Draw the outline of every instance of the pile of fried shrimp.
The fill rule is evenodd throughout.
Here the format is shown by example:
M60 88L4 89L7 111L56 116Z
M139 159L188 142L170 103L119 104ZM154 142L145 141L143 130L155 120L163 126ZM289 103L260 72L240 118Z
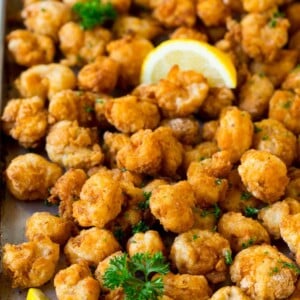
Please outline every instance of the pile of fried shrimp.
M113 257L126 252L130 258L137 253L163 253L170 266L170 273L163 276L164 291L159 300L251 299L260 300L299 299L300 293L300 143L300 1L277 0L111 0L118 15L116 20L85 30L71 8L78 0L49 1L25 0L22 9L22 27L7 34L6 43L11 59L22 68L14 83L19 96L8 100L2 113L2 130L26 153L15 157L6 165L4 175L7 189L19 201L45 201L58 207L58 215L51 214L45 205L44 212L35 212L26 220L25 231L26 242L19 244L5 244L2 248L3 269L13 288L41 287L51 281L58 300L126 299L122 288L111 290L103 285L103 275ZM204 41L219 48L231 57L238 74L237 88L211 87L203 74L173 66L165 78L154 84L140 84L141 66L146 56L161 40L178 38ZM62 269L57 267L61 256L67 263ZM280 249L280 242L288 249L288 254ZM41 149L47 154L42 156Z

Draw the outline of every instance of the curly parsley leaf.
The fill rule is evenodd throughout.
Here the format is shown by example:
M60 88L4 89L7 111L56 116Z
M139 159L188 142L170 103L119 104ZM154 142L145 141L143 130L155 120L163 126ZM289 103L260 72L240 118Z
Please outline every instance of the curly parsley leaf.
M116 11L110 2L101 4L101 0L90 0L84 3L79 2L74 5L72 9L79 17L81 21L81 26L85 29L91 29L98 25L102 24L108 20L115 20L117 16Z
M111 259L108 267L104 274L104 285L110 289L114 289L118 287L122 287L126 296L126 299L149 300L154 300L163 294L163 281L161 277L158 277L151 281L151 276L154 274L166 275L169 271L169 266L166 262L161 252L152 255L148 253L138 253L134 255L129 259L127 254L115 257Z

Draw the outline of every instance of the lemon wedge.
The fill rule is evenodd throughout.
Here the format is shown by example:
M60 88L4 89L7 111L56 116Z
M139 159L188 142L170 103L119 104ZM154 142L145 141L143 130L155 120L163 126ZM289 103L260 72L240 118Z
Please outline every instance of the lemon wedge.
M210 86L215 87L222 87L235 88L237 83L237 76L235 67L231 59L228 55L217 48L207 43L195 40L185 39L175 39L162 42L147 55L143 63L141 71L141 83L149 84L158 82L160 79L165 77L173 65L177 64L181 70L193 70L203 74L207 79Z
M29 288L27 295L26 300L50 300L40 289L34 288Z

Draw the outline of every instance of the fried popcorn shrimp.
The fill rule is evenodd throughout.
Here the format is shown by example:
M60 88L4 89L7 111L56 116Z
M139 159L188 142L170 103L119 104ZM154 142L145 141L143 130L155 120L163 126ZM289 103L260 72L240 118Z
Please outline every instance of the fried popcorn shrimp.
M81 299L90 300L98 300L100 293L100 287L98 281L94 279L88 267L85 263L76 263L66 268L61 270L55 275L54 280L54 285L56 294L58 300L66 300L70 299L75 300L83 300Z
M12 281L12 288L22 288L37 287L41 286L51 279L54 274L59 257L59 245L52 242L48 237L40 237L32 241L16 245L10 244L5 244L3 248L3 269L5 274L7 274Z
M109 3L113 4L112 5L117 11L120 15L125 14L127 14L130 8L132 0L102 0L103 5L104 4Z
M216 206L210 209L204 209L197 207L193 208L194 220L195 220L192 229L209 230L214 231L216 230L217 218L218 218L217 214Z
M5 171L6 181L7 186L12 195L18 199L27 201L45 199L48 194L48 189L53 186L56 181L62 174L62 169L56 164L50 162L41 156L33 153L27 153L27 154L16 156L10 163Z
M198 17L199 17L206 26L215 26L224 25L227 17L229 16L229 10L228 8L222 0L197 0L196 3L196 8Z
M296 285L296 287L294 291L290 297L289 296L288 300L298 300L300 296L300 282L298 278Z
M80 263L80 262L84 261L90 266L97 267L98 263L116 251L120 250L120 246L114 236L111 232L105 229L101 229L94 227L88 229L80 231L79 235L70 238L64 248L64 252L68 261L72 264Z
M95 103L99 96L93 93L87 92L68 90L64 90L57 93L51 98L48 109L49 113L48 118L49 124L53 124L63 120L78 121L78 125L85 126L92 125L95 118L93 114L95 109Z
M26 148L34 148L38 146L45 135L48 127L47 116L47 111L44 105L44 100L38 97L31 97L33 98L21 99L13 99L8 102L5 107L3 114L1 118L2 122L2 127L5 133L9 135L13 138L19 142L19 144Z
M198 110L207 96L209 88L207 81L202 74L196 72L191 70L185 71L180 70L178 66L176 65L171 68L166 78L160 80L155 91L155 95L158 101L158 106L162 109L163 113L166 117L186 117Z
M71 235L72 223L65 220L57 216L53 215L48 212L36 212L30 216L26 221L25 234L29 241L31 241L40 236L45 236L50 238L52 242L62 245L68 240Z
M161 25L154 19L148 17L144 18L137 17L128 15L123 15L118 18L114 23L112 30L116 38L121 38L127 35L132 35L134 36L151 40L163 32Z
M299 51L300 49L300 30L299 30L296 32L292 35L291 35L289 40L288 47L289 49Z
M252 58L260 60L272 61L276 56L279 50L287 43L288 39L288 33L289 23L287 19L281 17L277 17L276 12L274 14L270 19L267 15L256 13L249 13L241 20L242 46L244 51Z
M109 54L109 57L119 63L120 67L119 85L121 88L125 88L135 86L139 84L140 80L140 76L141 68L143 61L146 56L154 47L152 43L149 40L142 38L130 36L126 36L122 38L112 41L107 45L107 50Z
M214 293L210 299L211 300L232 300L251 300L251 298L246 295L241 288L240 288L236 286L226 286L220 288Z
M59 46L65 58L60 61L68 66L81 65L93 62L97 57L105 54L106 50L106 46L112 37L110 31L104 28L100 27L96 27L92 29L88 30L84 30L78 23L72 22L68 22L61 27L58 34L59 38Z
M286 16L290 23L290 30L292 33L297 31L300 30L300 17L299 19L300 11L300 4L296 2L292 2L292 3L288 5L285 11Z
M270 238L266 230L258 221L251 218L244 217L241 213L235 212L228 212L223 214L219 221L218 226L218 232L225 238L230 242L231 249L235 252L239 252L243 249L253 245L261 244L265 243L270 244Z
M119 182L113 178L113 174L107 171L102 173L100 172L93 174L84 184L80 193L80 200L73 202L73 216L78 223L84 227L95 226L102 228L110 221L114 219L121 211L122 205L125 199Z
M33 3L44 1L45 0L24 0L22 1L24 6L25 7ZM48 0L51 1L60 1L61 3L61 0ZM67 2L68 0L64 0L66 1L62 1L64 2ZM75 1L73 0L69 0L69 1ZM81 1L79 0L75 0L76 1Z
M257 198L262 201L269 204L273 203L279 200L284 193L286 187L289 181L287 174L287 168L283 161L276 156L268 152L264 151L251 149L244 153L241 159L241 163L238 168L238 171L241 177L243 183L246 187L247 190Z
M73 207L72 209L73 202L79 199L81 189L83 185L87 179L87 175L83 170L79 169L69 169L60 177L59 177L50 191L50 196L47 200L51 203L59 203L59 213L60 217L64 219L73 221Z
M183 148L180 142L176 138L173 133L171 128L163 127L158 127L154 132L154 137L158 140L160 147L162 156L160 174L169 177L175 177L178 169L182 162L183 158Z
M71 20L71 10L69 6L63 3L56 1L39 1L31 4L25 7L22 11L21 15L24 20L24 23L27 29L36 33L46 35L50 37L55 40L59 39L58 38L58 32L61 27L66 23Z
M108 93L113 91L116 86L119 74L119 69L120 71L119 65L117 61L109 57L105 56L98 56L96 61L90 63L86 65L79 71L78 76L78 85L80 89L89 91L97 93Z
M260 74L253 74L241 87L239 94L239 103L238 105L241 110L245 110L251 115L252 119L257 120L265 115L268 109L269 101L273 95L274 89L273 85L269 78L262 73Z
M123 288L117 288L113 290L112 290L107 294L105 294L103 299L106 300L125 300L125 294L123 290Z
M275 87L279 87L288 75L290 71L294 69L297 63L298 51L296 50L290 50L284 49L286 50L279 50L276 59L270 62L264 61L260 61L254 60L250 65L250 70L254 73L260 74L264 74L268 77Z
M292 131L296 135L300 134L300 124L299 120L300 116L300 94L296 94L291 91L276 90L271 99L269 103L269 118L274 119L282 123L288 130Z
M194 222L193 209L195 205L195 198L192 189L191 185L186 181L180 181L172 185L160 185L152 191L149 204L151 212L160 222L166 231L178 233L184 232L188 230L193 226Z
M6 39L8 43L8 49L12 55L17 64L28 67L35 65L42 64L47 64L52 62L55 52L55 47L54 43L51 38L43 35L34 33L27 30L18 29L10 32L7 36Z
M197 203L202 208L208 207L217 203L220 201L224 200L225 195L228 188L228 184L227 179L223 179L220 177L226 177L229 173L232 166L230 160L230 153L227 151L216 152L216 153L212 155L212 158L204 158L203 160L191 162L188 168L187 173L187 180L191 185L193 189Z
M72 70L69 68L60 64L53 63L46 65L37 65L30 68L22 72L18 78L16 79L15 84L21 96L29 98L30 97L38 96L44 99L48 97L49 99L56 93L63 90L67 89L71 89L75 88L76 84L76 77Z
M80 127L77 121L64 120L55 124L51 127L46 139L46 150L48 155L51 160L66 168L78 168L87 169L100 164L103 160L103 154L99 144L98 143L98 134L96 128L90 128Z
M115 127L120 131L124 133L132 133L136 132L141 129L155 129L159 123L160 119L160 114L157 105L149 101L144 101L135 96L131 95L127 95L122 97L116 98L108 102L105 109L105 115L108 121Z
M253 141L253 148L255 149L269 152L277 156L285 163L288 168L296 158L296 146L297 140L295 135L284 127L284 125L278 121L274 119L265 119L254 124L257 132L254 134Z
M236 255L232 265L230 268L230 272L231 280L247 294L252 299L271 299L275 300L280 299L285 299L292 294L295 288L295 284L297 277L297 275L294 269L287 266L293 265L293 262L274 247L270 245L256 245L243 250Z
M181 26L177 28L170 34L170 39L190 39L197 40L205 42L207 42L208 38L206 34L195 28L191 28L186 26Z
M127 244L127 251L130 257L131 257L137 253L148 253L152 255L158 252L162 252L163 253L165 252L165 248L162 240L158 232L153 230L147 230L149 231L135 233L132 237L128 239Z
M253 131L254 130L253 125L250 114L248 112L239 110L237 107L232 106L224 109L221 114L220 119L220 124L218 129L216 133L216 139L218 146L221 150L227 150L231 152L231 159L233 163L237 162L241 157L244 152L249 149L252 143Z
M252 194L248 192L244 186L238 173L237 169L233 169L228 176L228 188L225 195L218 203L222 210L226 212L230 211L239 212L245 212L247 207L251 207L255 208L261 206L262 202L255 198Z
M130 144L130 138L127 134L119 133L114 133L107 131L106 131L103 136L104 142L103 148L105 152L105 157L108 164L111 168L113 168L117 166L116 157L117 154L119 150L120 150L126 145Z
M292 168L288 170L288 176L290 180L286 188L285 195L287 197L291 197L297 200L298 201L300 201L300 169L294 168ZM299 138L298 139L299 141Z
M229 242L218 233L206 230L193 229L177 235L171 247L170 257L173 264L181 274L205 275L207 279L213 283L216 283L224 281L226 277L227 267L225 261L225 256L231 253Z
M299 232L300 224L300 212L297 213L283 216L283 217L279 225L281 238L285 241L289 248L296 256L296 261L298 265L300 262L300 250L299 252L300 238Z
M104 260L100 261L95 271L95 277L98 281L100 285L101 290L104 291L110 291L110 289L109 289L104 286L103 277L104 274L109 266L110 260L118 256L120 256L124 253L122 251L118 251L106 257ZM117 300L116 298L115 300Z
M210 121L204 122L202 125L202 139L205 141L214 141L215 139L216 133L219 126L219 121L217 120L212 120Z
M136 173L153 175L158 173L161 168L162 154L162 150L159 141L156 136L154 132L149 129L145 130L141 130L134 134L130 138L130 143L125 145L118 151L116 159L117 159L117 164L119 168L125 167L128 170Z
M170 127L172 130L173 134L176 138L179 141L183 144L190 145L194 145L200 142L201 138L201 132L200 125L199 121L193 118L194 117L191 117L187 118L182 118L164 119L160 124L160 126Z
M184 170L188 170L189 165L193 162L196 161L201 161L207 158L209 158L215 153L219 150L216 143L212 142L208 141L210 142L203 142L197 145L193 148L189 148L184 151L183 162L183 166Z
M172 28L182 26L192 27L196 21L196 12L193 0L188 0L184 1L180 0L171 0L167 1L161 0L150 0L150 6L153 10L152 13L153 17L157 19L162 25L168 28Z
M281 237L280 232L280 228L282 220L288 216L300 213L300 202L292 198L286 198L282 201L279 201L272 204L261 209L258 214L258 218L271 236L275 239L280 239Z
M98 96L95 101L95 105L94 110L95 116L96 114L97 127L103 130L108 130L112 128L112 126L108 121L106 118L105 113L106 104L114 98L110 95L108 94L99 93L101 94L97 94Z
M162 277L164 286L164 295L160 300L169 300L173 299L184 300L195 299L202 300L206 300L210 299L211 290L207 281L205 277L201 275L179 274L168 273Z
M220 88L212 88L210 89L207 97L204 101L200 108L200 115L207 119L212 118L210 119L214 119L218 118L223 108L228 107L226 106L231 106L234 100L234 96L233 92L229 89L224 87Z
M285 90L293 90L298 94L300 94L300 68L298 67L297 67L289 73L282 84L282 89Z
M242 0L243 5L244 9L248 12L264 12L281 4L284 3L285 0Z

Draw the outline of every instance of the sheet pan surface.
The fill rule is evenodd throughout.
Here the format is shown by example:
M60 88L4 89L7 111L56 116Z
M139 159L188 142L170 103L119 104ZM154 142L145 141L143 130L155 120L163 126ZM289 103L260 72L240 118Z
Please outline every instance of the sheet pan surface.
M22 4L22 0L0 0L0 61L1 69L0 76L0 88L1 102L0 100L1 114L7 101L17 95L13 87L13 82L21 70L21 69L11 62L7 54L5 46L5 34L15 28L21 26L20 21L20 9ZM5 189L5 185L1 181L1 203L0 241L1 247L6 243L17 244L26 241L24 234L25 222L28 217L35 211L40 211L51 210L56 213L57 208L47 208L43 202L25 203L14 199ZM25 150L18 147L16 143L9 138L0 134L1 168L1 172L13 157L25 152ZM2 262L0 265L0 300L22 300L26 299L27 290L11 289L10 284L2 272ZM51 283L42 288L51 300L57 300Z

